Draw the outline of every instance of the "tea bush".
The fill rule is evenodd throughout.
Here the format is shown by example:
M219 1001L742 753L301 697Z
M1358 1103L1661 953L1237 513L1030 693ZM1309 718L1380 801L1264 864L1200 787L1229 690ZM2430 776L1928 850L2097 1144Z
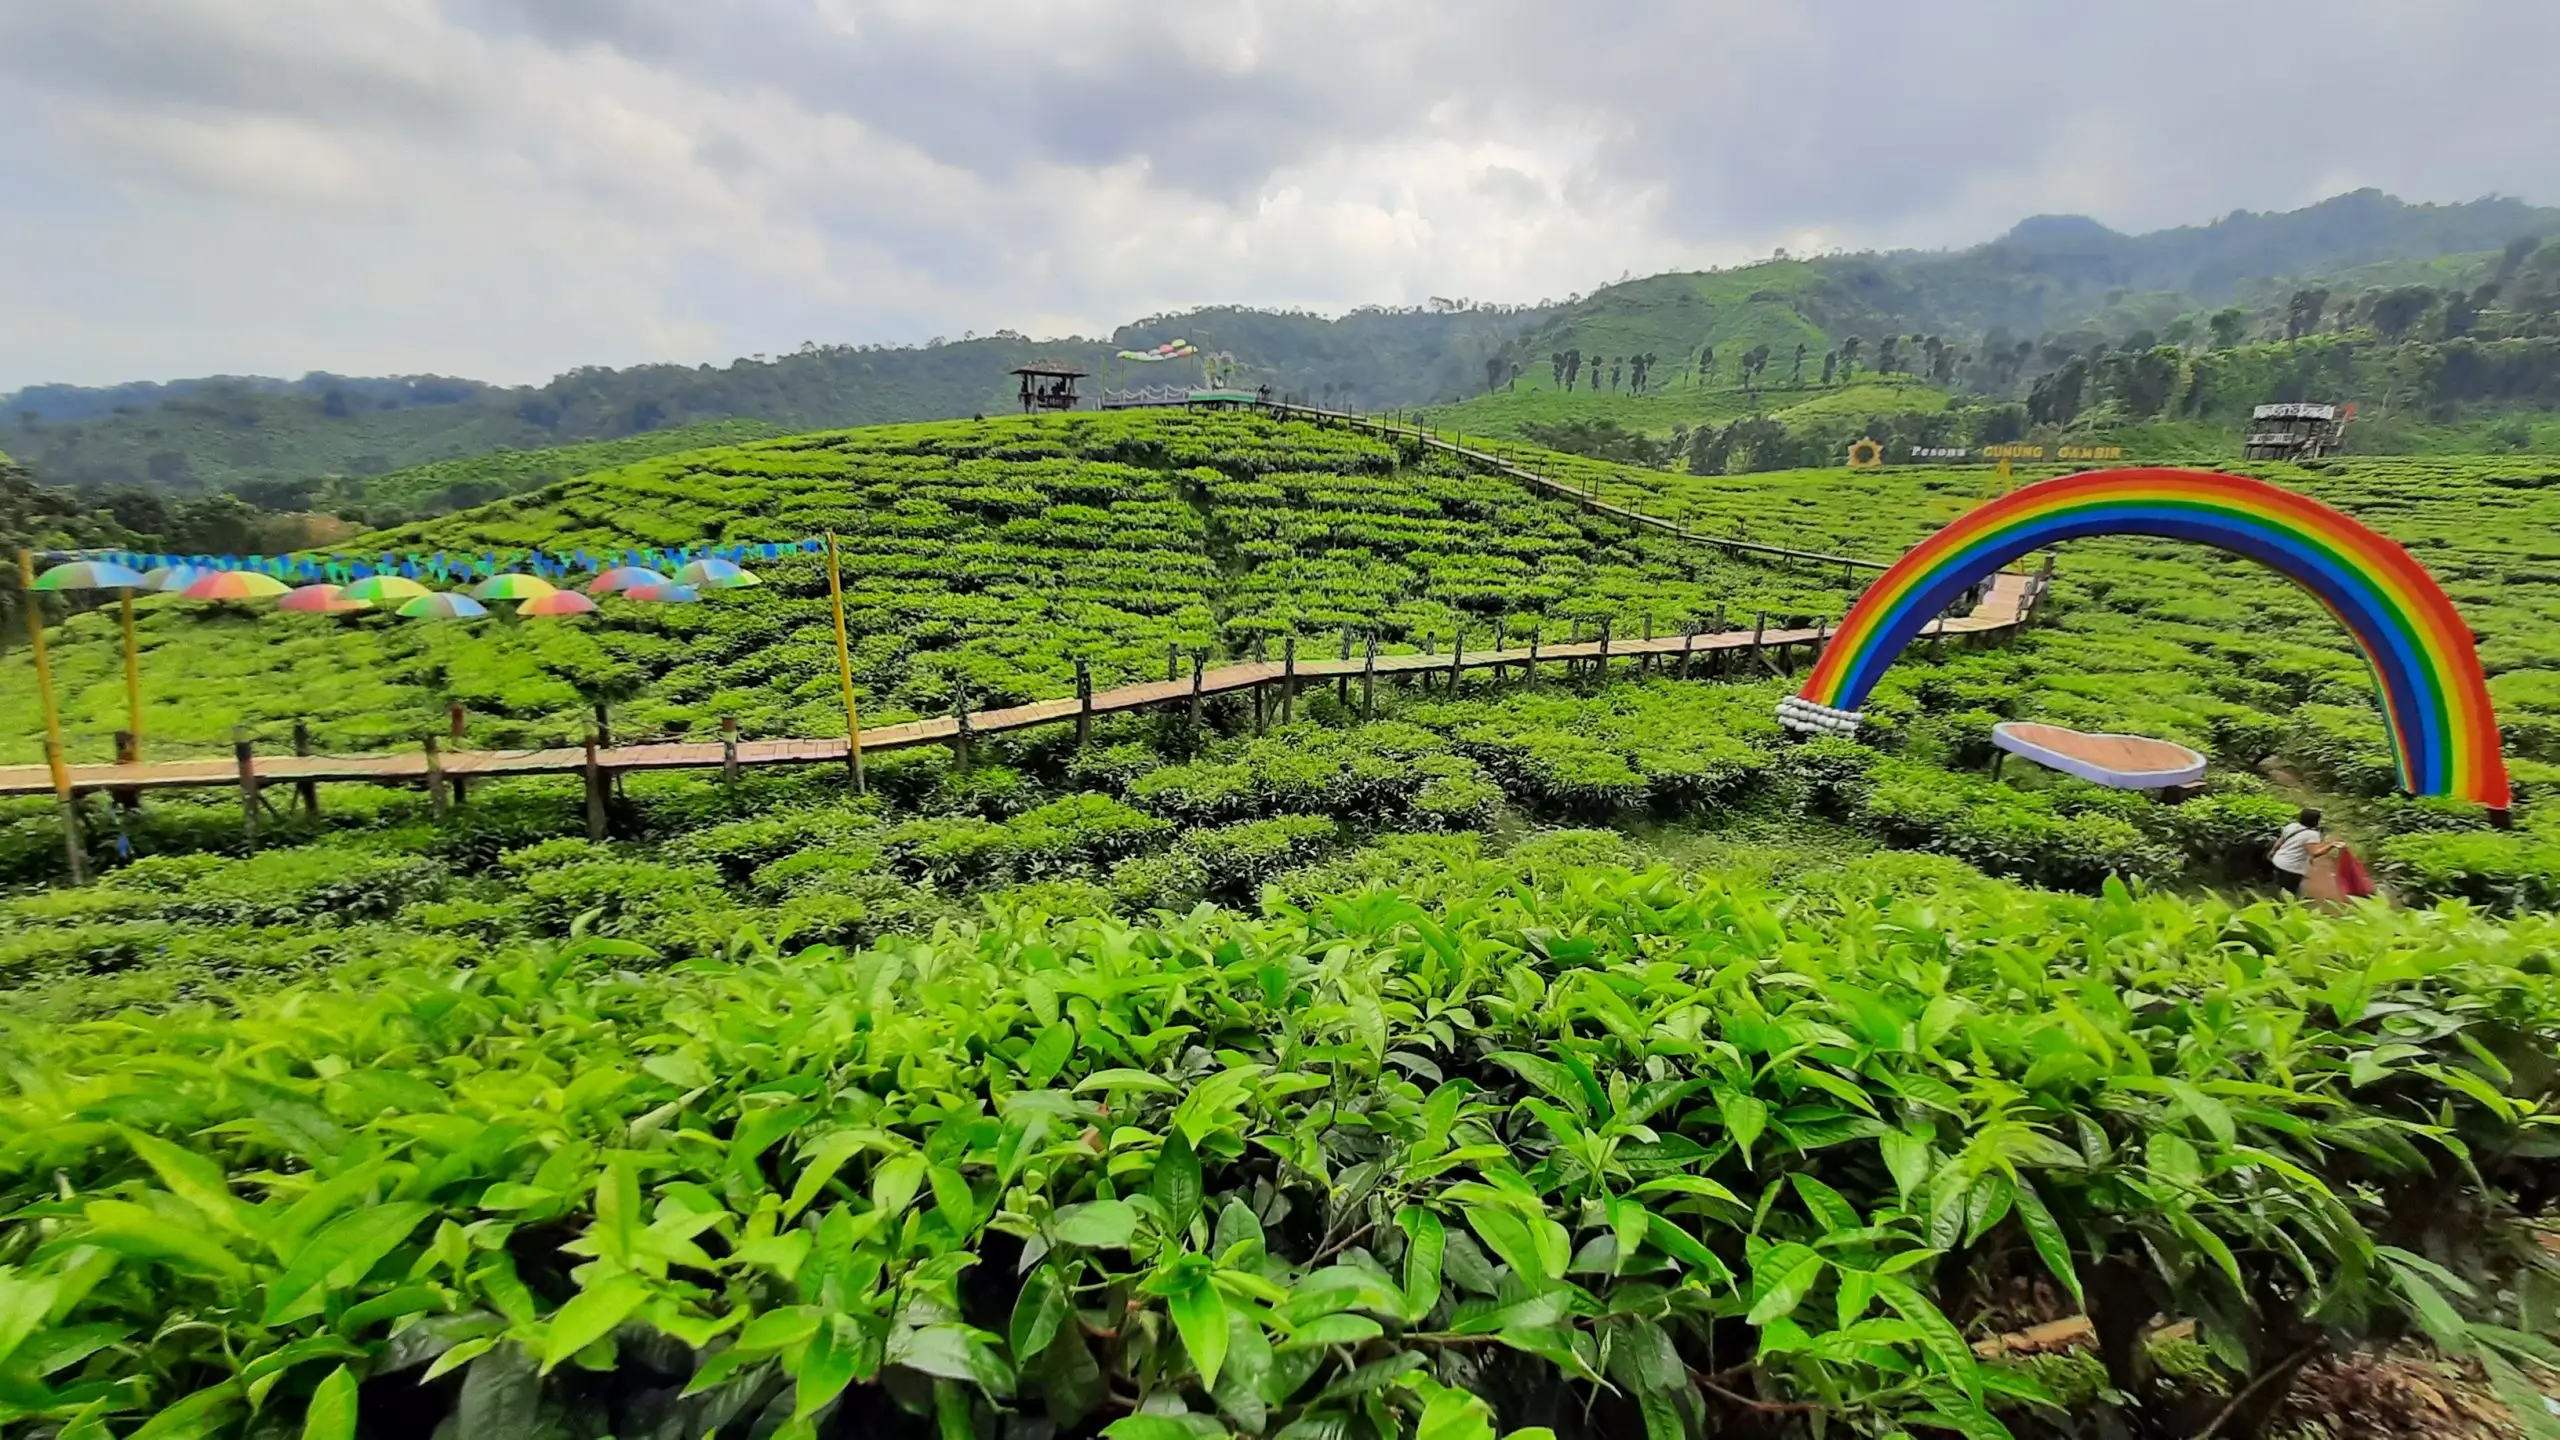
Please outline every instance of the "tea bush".
M2558 1184L2545 1143L2560 1029L2552 923L2371 911L2340 918L2166 897L2037 895L1974 880L1894 903L1874 876L1795 896L1609 866L1604 833L1488 864L1472 837L1402 839L1400 889L1343 887L1259 919L1213 913L1144 927L1036 914L1092 900L1086 889L1020 889L978 920L859 952L719 950L671 968L624 941L498 950L463 968L419 961L135 1024L9 1028L15 1061L0 1089L0 1422L44 1429L154 1421L159 1434L508 1422L575 1433L996 1433L1007 1412L1122 1436L1225 1433L1480 1436L1532 1424L1569 1436L1729 1430L1785 1405L1853 1432L2033 1430L2046 1395L2026 1369L1976 1359L1970 1341L2021 1285L2086 1303L2109 1376L2091 1403L2157 1429L2182 1392L2158 1384L2136 1339L2163 1308L2196 1321L2200 1363L2270 1407L2307 1339L2419 1331L2537 1405L2517 1365L2544 1357L2554 1259L2517 1226ZM510 862L523 875L609 863L543 846ZM1269 853L1239 832L1221 853Z

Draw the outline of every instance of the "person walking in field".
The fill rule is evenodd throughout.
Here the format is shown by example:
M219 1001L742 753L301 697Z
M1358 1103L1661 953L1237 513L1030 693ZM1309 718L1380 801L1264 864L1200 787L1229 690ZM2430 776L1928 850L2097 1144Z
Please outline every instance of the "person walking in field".
M2324 815L2318 809L2306 808L2300 811L2295 821L2283 827L2270 853L2271 862L2278 873L2279 882L2292 894L2300 897L2316 863L2338 848L2336 844L2325 839L2320 828Z

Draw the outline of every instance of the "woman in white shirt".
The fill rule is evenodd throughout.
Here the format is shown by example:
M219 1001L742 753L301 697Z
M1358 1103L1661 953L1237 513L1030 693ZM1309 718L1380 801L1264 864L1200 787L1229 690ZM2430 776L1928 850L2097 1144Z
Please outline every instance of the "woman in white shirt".
M2304 808L2295 821L2283 827L2271 851L2270 858L2284 887L2299 897L2315 860L2330 853L2337 846L2325 840L2319 827L2323 818L2321 810Z

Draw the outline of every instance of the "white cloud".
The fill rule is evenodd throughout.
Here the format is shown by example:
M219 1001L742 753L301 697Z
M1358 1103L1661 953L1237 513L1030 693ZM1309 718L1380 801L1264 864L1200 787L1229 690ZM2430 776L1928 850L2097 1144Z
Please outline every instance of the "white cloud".
M1532 300L1651 270L1834 245L1950 245L1990 236L2030 211L2085 211L2127 229L2303 203L2354 183L2445 201L2494 190L2560 199L2560 166L2528 94L2482 82L2483 57L2550 50L2560 11L2537 0L2268 0L2237 15L2215 0L2104 7L1984 0L1956 9L1868 1L1785 8L1736 1L978 0L367 0L19 0L1 13L0 168L0 386L225 372L448 372L529 381L578 364L714 360L819 341L904 340L1002 327L1095 333L1136 314L1217 302L1343 307L1446 295Z

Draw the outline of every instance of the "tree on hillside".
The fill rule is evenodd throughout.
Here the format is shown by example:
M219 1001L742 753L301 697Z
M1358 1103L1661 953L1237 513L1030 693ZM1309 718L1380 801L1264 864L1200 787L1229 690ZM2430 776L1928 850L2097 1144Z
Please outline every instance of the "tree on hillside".
M2472 293L2457 287L2446 289L2442 299L2443 313L2440 337L2448 340L2460 338L2470 333L2480 308Z
M2436 292L2423 284L2398 287L2372 295L2369 314L2377 332L2387 339L2396 341L2405 338L2437 300Z
M1498 353L1488 357L1485 363L1485 375L1486 393L1490 394L1502 384L1511 367L1508 358Z
M1844 383L1855 374L1862 345L1860 337L1850 336L1843 341L1839 351L1841 363L1841 376Z
M2317 332L2321 315L2330 297L2330 292L2324 288L2314 287L2295 290L2292 294L2287 305L2286 336L2287 340L2295 340Z
M1551 373L1553 382L1561 390L1564 384L1565 358L1563 350L1551 352Z
M2208 322L2214 349L2230 349L2240 344L2245 330L2246 314L2237 307L2228 307L2212 315Z
M1921 343L1924 360L1924 372L1932 381L1943 381L1942 369L1948 362L1950 353L1942 340L1935 336L1929 336Z
M1804 365L1808 349L1807 345L1799 341L1794 350L1790 382L1794 385L1802 385Z
M1821 384L1826 387L1833 385L1840 364L1840 354L1836 349L1825 354L1821 376Z
M2501 285L2515 274L2529 257L2544 243L2542 237L2527 235L2511 239L2503 249L2500 263L2494 275L2494 282Z
M1564 353L1564 387L1569 393L1575 389L1584 359L1577 347L1567 349Z
M2027 403L2028 418L2035 424L2068 425L2081 410L2083 389L2088 377L2088 361L2076 356L2057 369L2037 380L2031 389Z
M1626 357L1621 356L1611 362L1609 372L1609 390L1613 395L1618 391L1623 374Z
M1901 338L1897 335L1886 335L1878 339L1875 367L1879 373L1890 374L1899 368L1898 349Z
M1715 377L1717 364L1715 347L1710 343L1702 349L1700 374L1704 382L1711 383Z

